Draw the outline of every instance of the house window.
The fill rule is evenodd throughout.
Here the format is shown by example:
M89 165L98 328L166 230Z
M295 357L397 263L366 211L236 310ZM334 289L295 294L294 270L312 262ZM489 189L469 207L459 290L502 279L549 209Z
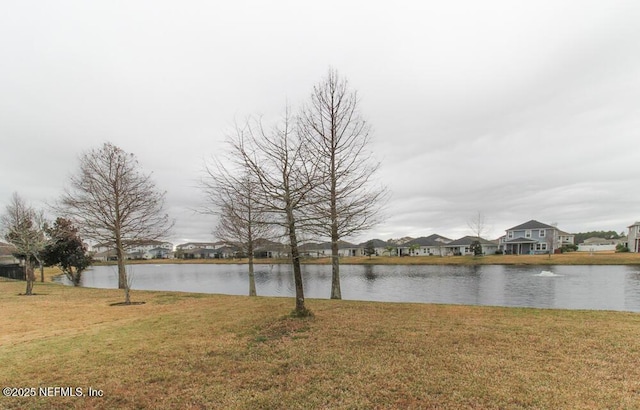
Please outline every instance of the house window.
M513 231L509 231L508 234L508 239L513 239Z
M546 235L546 230L542 229L539 232L539 237L545 237Z
M540 243L536 244L536 250L541 251L546 251L547 249L547 244L545 243Z
M531 238L531 230L526 230L525 233L525 238Z

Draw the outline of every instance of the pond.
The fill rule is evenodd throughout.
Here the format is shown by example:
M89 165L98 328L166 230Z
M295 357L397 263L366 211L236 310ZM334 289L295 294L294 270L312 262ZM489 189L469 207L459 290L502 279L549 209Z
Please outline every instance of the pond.
M494 265L467 266L399 265L341 265L341 286L343 299L392 302L407 302L549 308L629 311L640 312L640 266L516 266ZM133 290L159 290L242 295L248 294L247 264L147 264L143 265L128 265ZM291 265L271 265L261 264L255 266L257 295L292 297L295 293ZM330 294L331 267L327 265L303 265L304 290L306 298L328 298ZM96 266L84 273L81 285L86 287L117 288L117 266Z

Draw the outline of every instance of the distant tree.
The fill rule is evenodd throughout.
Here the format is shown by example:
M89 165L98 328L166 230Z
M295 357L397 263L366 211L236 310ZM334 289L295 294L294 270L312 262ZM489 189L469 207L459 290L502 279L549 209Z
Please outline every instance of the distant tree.
M321 200L316 201L315 211L319 217L316 234L330 238L331 244L332 274L331 299L341 299L339 267L339 241L343 238L369 229L378 222L382 202L386 194L386 189L375 185L375 174L380 164L374 160L368 148L371 142L370 127L360 114L357 93L351 90L347 81L339 76L336 70L330 69L327 76L314 87L309 104L303 107L300 117L300 128L305 144L310 147L309 153L314 156L322 174L322 183L315 184L314 195Z
M46 238L44 230L44 218L42 214L38 212L24 201L17 193L14 193L9 204L6 207L5 212L0 218L0 225L4 234L4 239L16 248L15 257L24 261L25 277L27 283L26 288L25 295L32 295L34 283L36 279L34 272L34 262L42 265L42 257L41 253L45 246L46 242Z
M71 178L71 188L65 191L61 199L60 211L78 226L86 237L101 243L111 244L115 249L118 263L118 286L125 291L125 304L130 304L130 281L127 277L125 262L125 245L136 241L157 239L166 235L172 226L168 216L163 212L165 193L158 191L150 175L142 172L135 156L110 143L105 143L101 148L88 151L81 156L79 173Z
M375 248L373 241L369 240L371 241L367 241L364 248L364 252L365 256L368 256L369 258L376 253Z
M470 250L474 255L475 256L480 256L484 253L481 252L483 252L481 244L479 240L474 240L470 245Z
M479 210L467 223L472 232L474 236L478 238L477 244L479 247L479 253L474 252L474 255L478 256L483 254L482 250L482 246L479 240L482 239L486 232L487 228L486 220L484 214Z
M269 223L269 216L257 200L260 188L257 178L241 163L241 168L232 168L233 161L229 161L227 166L219 159L214 158L212 163L205 167L206 175L201 184L205 192L208 205L205 212L218 216L218 222L215 228L214 233L217 238L239 248L240 252L248 257L249 296L256 296L256 290L254 270L254 253L257 242L274 236L274 226Z
M597 237L597 238L612 239L619 239L625 236L625 232L618 233L612 230L608 231L594 231L575 233L574 236L574 243L577 244L583 243L587 239Z
M45 266L58 266L69 280L77 287L80 283L83 271L92 264L92 260L87 252L87 248L78 234L78 230L69 219L57 218L53 226L47 227L46 231L49 237L49 240L42 253Z

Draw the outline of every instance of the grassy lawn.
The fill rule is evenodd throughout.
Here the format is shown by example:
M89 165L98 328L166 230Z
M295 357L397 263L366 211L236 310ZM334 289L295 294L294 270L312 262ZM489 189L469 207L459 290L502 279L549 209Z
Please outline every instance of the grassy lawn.
M123 300L123 291L64 287L50 282L34 284L35 297L18 296L24 289L24 282L0 281L0 387L81 387L86 395L89 387L103 392L103 397L0 397L0 408L16 409L31 408L188 408L292 409L325 408L366 409L377 408L516 409L521 408L564 409L640 408L640 315L632 313L316 300L306 300L316 317L302 320L287 317L294 304L293 299L136 291L132 300L146 303L132 306L110 306Z

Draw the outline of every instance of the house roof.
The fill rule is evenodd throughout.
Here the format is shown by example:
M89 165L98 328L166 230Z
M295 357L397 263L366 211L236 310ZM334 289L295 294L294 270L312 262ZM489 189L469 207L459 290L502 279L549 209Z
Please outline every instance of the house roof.
M0 242L0 256L12 256L12 254L17 251L16 250L15 246L6 243Z
M448 238L441 236L437 234L433 234L426 237L420 237L412 240L403 244L403 247L408 247L412 245L427 246L441 246L446 244L452 242L452 240Z
M196 247L203 248L207 246L214 246L219 245L223 242L188 242L186 243L177 245L178 250L179 249L184 248L190 245L192 245Z
M464 246L471 245L475 241L479 241L481 245L487 245L498 246L495 242L487 240L483 238L475 236L467 236L460 238L451 242L447 244L443 244L442 246L447 247Z
M301 250L309 251L314 250L331 250L331 242L324 242L322 243L308 243L300 246ZM338 241L338 249L353 248L357 248L360 246L344 241Z
M358 246L362 247L366 247L369 242L371 242L374 248L381 248L393 245L388 242L383 240L377 239L372 239L363 242L358 245Z
M528 243L538 243L539 241L532 239L528 238L524 238L520 237L521 238L516 238L509 240L508 240L503 243L509 244Z
M532 229L557 229L557 227L545 224L535 220L531 220L529 221L524 223L520 225L507 229L507 231L515 230Z

